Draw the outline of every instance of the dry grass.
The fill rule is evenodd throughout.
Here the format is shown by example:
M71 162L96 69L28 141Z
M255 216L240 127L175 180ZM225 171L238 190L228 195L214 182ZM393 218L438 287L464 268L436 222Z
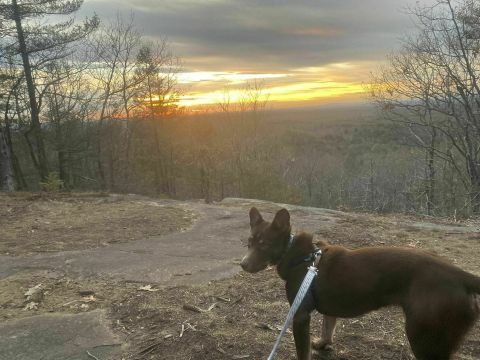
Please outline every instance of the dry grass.
M67 250L79 250L106 246L110 244L137 240L178 231L190 225L193 215L181 208L170 206L160 206L153 202L144 201L135 198L120 196L100 196L96 194L72 195L68 194L48 195L17 194L13 197L0 193L0 254L11 255L31 254L41 252L51 252Z
M22 272L0 280L0 322L15 318L16 319L40 314L56 312L63 313L76 313L88 311L100 308L108 308L128 294L136 291L138 284L130 284L122 282L106 281L102 279L80 279L69 277L61 273L49 271L36 271L32 272ZM40 284L44 295L38 306L38 310L32 311L24 309L28 302L24 294L30 288ZM94 296L82 296L82 291L92 291Z

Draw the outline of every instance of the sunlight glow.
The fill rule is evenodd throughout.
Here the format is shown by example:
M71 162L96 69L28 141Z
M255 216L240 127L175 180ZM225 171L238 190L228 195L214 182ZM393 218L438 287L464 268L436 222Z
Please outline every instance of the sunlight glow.
M359 98L365 92L362 84L372 64L368 62L340 62L318 66L289 69L286 73L245 73L233 71L197 71L185 72L178 74L179 83L185 87L184 95L179 98L178 105L185 107L213 106L225 102L226 98L232 103L240 102L245 95L244 87L250 83L258 81L262 84L262 93L267 96L269 102L281 103L284 105L289 103L296 104L303 102L311 103L317 101L321 102L331 99L338 99L345 98L351 100L353 95Z
M268 100L272 102L288 102L307 101L324 98L339 97L343 95L361 94L364 90L361 84L330 82L298 83L294 84L269 88L265 89L264 93L268 96ZM225 102L227 98L231 103L239 102L244 96L244 91L240 89L239 90L221 91L215 91L203 93L194 93L182 96L178 102L180 106L189 107L203 105L213 105Z

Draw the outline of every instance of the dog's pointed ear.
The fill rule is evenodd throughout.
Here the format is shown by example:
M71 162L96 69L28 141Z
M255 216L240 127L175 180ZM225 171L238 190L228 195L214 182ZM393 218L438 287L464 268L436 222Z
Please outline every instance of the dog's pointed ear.
M257 225L263 221L263 219L260 213L256 207L252 207L250 210L249 214L250 218L250 226L253 227Z
M290 216L289 212L285 209L283 208L277 212L272 222L272 226L276 228L281 231L290 231L291 227L290 222Z

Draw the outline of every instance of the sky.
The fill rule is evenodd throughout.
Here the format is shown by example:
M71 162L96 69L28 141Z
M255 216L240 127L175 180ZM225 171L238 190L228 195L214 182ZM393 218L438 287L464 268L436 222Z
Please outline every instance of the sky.
M96 12L106 23L119 12L127 17L134 12L136 26L148 37L154 39L166 37L174 54L180 58L182 67L178 80L184 94L180 104L187 106L214 105L224 100L227 92L230 99L241 97L242 91L248 83L256 82L262 85L264 94L268 95L269 102L277 106L303 106L339 102L348 102L365 100L363 84L369 81L369 74L384 62L388 54L400 46L401 38L414 31L413 23L407 11L407 7L416 5L414 0L86 0L79 15L88 15Z

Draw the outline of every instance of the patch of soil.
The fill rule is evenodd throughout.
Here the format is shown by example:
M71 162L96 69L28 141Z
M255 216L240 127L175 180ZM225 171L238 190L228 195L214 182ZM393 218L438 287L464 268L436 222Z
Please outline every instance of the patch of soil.
M165 288L158 292L138 293L131 293L119 302L113 305L111 315L117 330L127 334L131 345L128 351L123 355L125 359L162 359L169 360L192 359L200 360L215 359L265 359L270 352L288 311L283 282L278 278L274 268L255 275L242 273L231 279L216 281L204 286ZM324 351L317 353L314 359L336 360L367 359L371 360L390 359L409 360L413 359L404 330L403 314L399 308L386 308L359 318L340 320L336 334L336 342L332 351ZM480 323L476 324L455 359L478 359L480 348ZM278 359L295 359L295 349L292 335L289 331L282 341ZM311 330L312 336L319 337L321 330L321 315L313 314ZM192 311L184 308L185 304L196 306L201 312Z
M136 284L99 279L75 279L60 273L49 271L37 271L33 272L23 272L0 280L0 321L5 321L11 319L17 319L29 316L55 312L64 313L76 313L89 311L99 308L110 308L111 304L126 296L130 292L136 292L140 285ZM38 286L40 295L30 299L25 295L28 290ZM27 305L35 302L32 309Z
M0 193L0 254L7 255L18 255L71 250L79 250L106 246L110 244L127 242L175 232L188 227L193 222L193 214L185 209L175 206L128 196L93 194L59 194L53 195L24 193L11 196Z

